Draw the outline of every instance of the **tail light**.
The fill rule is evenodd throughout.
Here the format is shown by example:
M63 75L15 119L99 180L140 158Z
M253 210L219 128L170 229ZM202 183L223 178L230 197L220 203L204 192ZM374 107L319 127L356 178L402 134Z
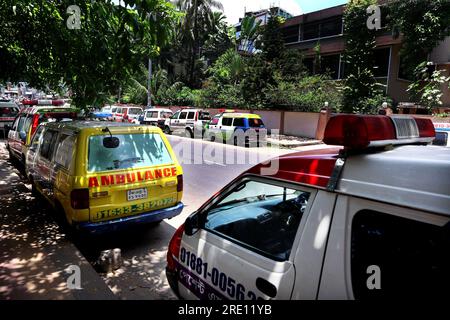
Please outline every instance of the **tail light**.
M73 209L88 209L89 207L89 189L74 189L76 190L72 190L70 198L71 200L71 205Z
M167 268L172 271L176 269L176 263L174 258L178 259L180 254L181 242L184 231L184 224L182 224L176 231L173 236L169 244L167 256Z
M183 175L178 175L177 178L177 192L182 192L183 190Z

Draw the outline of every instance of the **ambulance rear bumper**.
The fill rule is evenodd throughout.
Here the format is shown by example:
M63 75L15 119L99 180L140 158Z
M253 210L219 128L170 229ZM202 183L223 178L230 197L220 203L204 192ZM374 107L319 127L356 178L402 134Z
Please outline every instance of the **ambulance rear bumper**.
M83 222L74 224L75 229L79 231L88 233L97 234L116 231L135 226L140 225L158 222L164 219L172 218L178 215L182 212L184 205L180 201L177 205L167 208L143 213L135 215L117 219L99 222Z

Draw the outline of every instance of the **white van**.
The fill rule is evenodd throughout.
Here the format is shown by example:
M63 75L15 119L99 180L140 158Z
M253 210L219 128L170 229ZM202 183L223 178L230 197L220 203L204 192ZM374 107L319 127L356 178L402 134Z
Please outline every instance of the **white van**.
M256 166L241 175L216 194L188 218L175 233L168 247L166 274L171 288L182 299L228 300L293 299L337 299L412 298L449 297L450 275L450 148L427 145L434 139L435 132L431 120L406 117L339 115L331 118L326 128L324 142L335 147L326 150L289 154Z
M151 108L153 109L148 109L144 110L144 117L142 122L144 122L142 124L152 125L157 126L159 121L162 121L169 118L173 116L173 112L169 109L157 108Z

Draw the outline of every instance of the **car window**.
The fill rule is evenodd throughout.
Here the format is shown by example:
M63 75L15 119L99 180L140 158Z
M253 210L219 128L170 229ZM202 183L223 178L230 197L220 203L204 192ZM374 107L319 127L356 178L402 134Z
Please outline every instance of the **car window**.
M58 134L56 131L52 130L47 130L44 134L42 142L42 145L40 149L40 153L41 157L45 158L50 161L54 150Z
M288 260L298 227L306 208L311 193L295 189L269 183L249 180L245 180L240 183L224 198L207 211L204 227L205 229L238 243L251 250L278 261Z
M141 109L137 108L132 108L128 110L128 113L133 115L137 115L141 113L142 111Z
M375 211L363 210L355 214L352 222L351 243L351 276L354 295L357 299L384 297L416 297L421 295L425 292L429 294L447 292L450 285L450 221L444 226L435 225ZM380 289L376 290L368 286L369 279L368 268L374 266L379 268Z
M180 115L180 111L178 111L174 114L173 115L171 118L172 119L178 119L179 115Z
M33 138L30 145L30 150L35 152L37 149L42 139L42 133L44 129L44 127L43 126L39 126L34 134Z
M264 125L261 119L257 119L253 118L254 119L248 119L249 125L251 127L262 127Z
M210 116L209 112L206 112L203 111L199 112L199 120L211 120L211 116Z
M245 126L244 119L245 118L234 118L233 125L234 126L239 127L243 127Z
M117 109L116 113L120 113L118 114L122 113L122 108L117 108Z
M222 125L225 126L231 126L232 124L233 119L231 118L224 117L223 119L222 117Z
M179 118L180 120L188 118L187 117L188 112L183 111L182 113L181 111Z
M162 112L161 114L161 118L169 118L174 114L171 112Z
M195 112L189 112L188 115L187 119L191 120L195 118Z
M17 131L17 127L20 119L20 117L17 117L14 121L13 126L12 124L12 129L13 131Z
M74 148L75 139L77 137L70 135L62 134L57 145L57 149L55 155L55 162L60 165L69 170Z
M442 146L447 146L448 138L448 133L446 132L442 132L436 131L435 140L433 141L433 145Z
M111 113L116 113L117 112L117 108L112 108L111 111Z
M88 166L88 172L94 172L107 171L123 169L138 168L168 164L173 162L169 152L160 135L151 133L146 134L142 133L128 134L113 135L118 138L120 143L117 148L106 148L103 144L103 139L108 136L102 135L98 135L89 137Z
M146 117L149 118L158 118L158 111L150 111L152 112L147 112L147 113Z
M21 116L19 119L19 121L17 127L17 131L19 132L23 131L24 124L25 122L26 116L24 115L25 116Z
M27 133L28 135L28 132L31 126L33 117L30 115L26 117L24 124L23 131Z

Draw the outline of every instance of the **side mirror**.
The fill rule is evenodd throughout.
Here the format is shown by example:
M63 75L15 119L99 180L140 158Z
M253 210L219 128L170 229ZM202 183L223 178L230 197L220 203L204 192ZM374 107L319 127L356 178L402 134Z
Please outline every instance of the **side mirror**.
M185 233L187 236L191 236L196 233L199 228L199 220L197 212L195 212L185 220L185 224L184 225L185 229Z
M120 144L120 142L119 138L115 137L105 137L103 140L103 146L106 148L111 148L109 149L118 148Z
M20 131L19 133L19 137L24 143L26 140L26 136L27 136L25 132L24 131Z

